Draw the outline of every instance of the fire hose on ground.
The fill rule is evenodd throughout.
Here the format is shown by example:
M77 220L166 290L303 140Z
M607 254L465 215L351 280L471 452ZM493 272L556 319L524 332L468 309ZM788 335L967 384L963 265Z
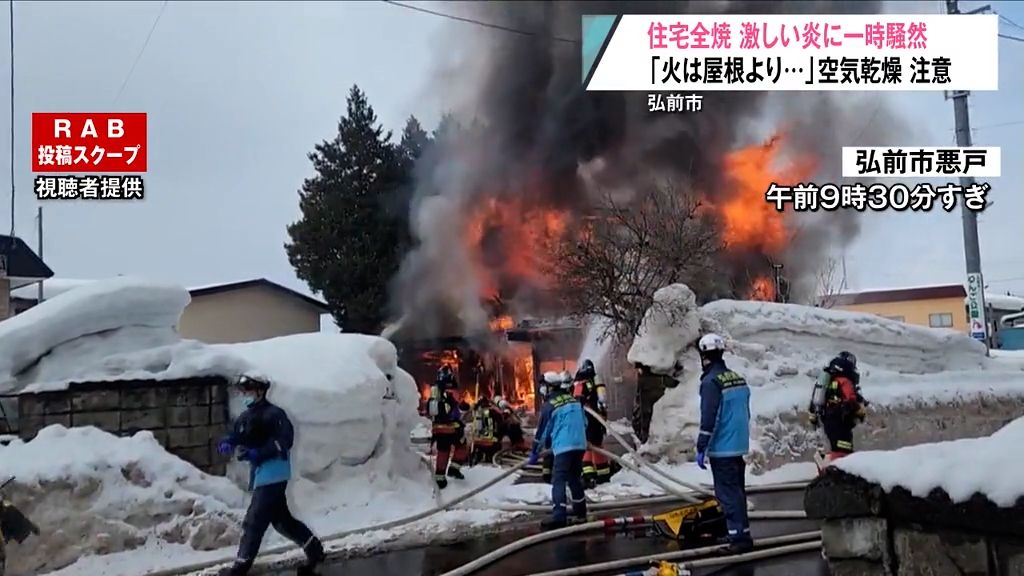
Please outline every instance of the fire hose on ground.
M526 537L499 548L458 568L445 573L441 576L467 576L510 555L537 544L587 532L616 528L645 526L653 523L653 516L632 516L628 517L609 518L578 524ZM650 563L652 557L641 557L620 561L602 563L598 569L593 568L589 571L577 572L572 571L589 568L580 567L543 574L543 576L560 576L572 574L586 574L611 570ZM725 549L725 544L710 547L681 551L659 555L657 559L670 560L720 552ZM760 546L793 542L794 538L806 540L820 537L820 532L810 532L801 534L756 540L755 545Z
M765 559L777 556L817 550L821 548L820 531L811 531L795 534L754 540L755 550L741 554L708 558L680 563L677 567L684 569L736 564ZM637 557L533 574L528 576L579 576L616 570L623 570L659 562L665 562L710 555L721 554L724 546L718 545ZM621 574L623 576L641 576L644 571L634 571Z
M434 515L470 499L487 489L501 482L521 470L526 464L525 462L506 471L478 487L447 502L441 504L431 509L403 518L362 528L347 530L324 536L321 539L325 544L346 538L353 535L391 529L418 521ZM143 576L173 576L195 572L221 566L233 562L234 557L206 561L176 568L146 572ZM261 551L259 557L264 559L268 556L280 554L299 550L299 546L289 543L268 548Z

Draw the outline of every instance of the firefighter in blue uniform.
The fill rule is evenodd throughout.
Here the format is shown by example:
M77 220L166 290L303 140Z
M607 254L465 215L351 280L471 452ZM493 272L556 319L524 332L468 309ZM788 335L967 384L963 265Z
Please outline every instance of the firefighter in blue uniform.
M545 376L546 381L559 380L557 390L545 403L542 409L529 464L535 465L548 442L554 458L552 477L552 516L541 523L543 529L563 527L567 525L566 486L570 492L573 513L579 521L587 518L587 508L582 478L583 458L587 447L586 432L586 421L582 404L572 396L573 378L566 372L561 378Z
M710 459L715 494L725 513L730 553L742 553L754 547L749 528L745 487L745 456L749 450L750 391L745 379L727 367L724 361L725 341L717 334L707 334L700 339L698 347L703 369L700 387L701 409L699 436L697 442L697 465L706 470L706 459Z
M289 453L293 446L294 434L292 424L283 410L270 402L266 396L271 383L261 378L242 376L237 383L246 409L234 423L232 432L219 443L218 451L225 456L239 450L238 461L249 461L252 498L243 525L243 533L236 561L228 572L229 576L247 575L256 558L267 528L272 525L277 532L299 545L307 555L307 561L299 570L299 575L312 575L317 565L323 562L325 556L322 544L306 525L294 517L288 507L286 491L291 472Z

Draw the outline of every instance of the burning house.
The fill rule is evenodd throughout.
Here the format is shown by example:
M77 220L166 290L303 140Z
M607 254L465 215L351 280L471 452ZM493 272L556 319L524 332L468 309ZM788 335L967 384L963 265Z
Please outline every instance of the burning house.
M399 363L414 377L424 401L429 398L430 388L440 367L447 365L454 370L459 384L457 395L459 399L472 405L480 398L492 398L500 395L516 408L528 412L536 411L540 400L536 395L538 384L544 371L575 371L583 331L570 322L552 326L525 321L517 323L508 316L501 316L491 322L487 332L468 336L452 336L421 339L405 339L399 331L391 336L399 349Z
M529 326L525 318L558 318L566 315L546 297L563 277L549 249L553 242L575 242L583 221L594 215L602 199L614 194L627 204L649 194L646 181L653 176L676 179L716 218L715 240L725 247L705 269L727 279L698 295L705 299L724 297L772 300L813 292L814 275L831 248L849 243L859 231L856 212L810 214L778 209L764 198L771 183L787 185L839 180L842 145L885 145L904 127L879 101L864 102L831 93L783 93L717 92L700 113L664 115L646 113L646 93L588 93L580 87L580 50L573 45L551 39L578 36L582 13L870 13L880 11L878 2L635 2L461 3L457 9L475 17L535 32L527 37L470 29L449 39L456 44L438 51L459 65L432 88L453 109L415 165L415 189L410 208L410 233L415 241L390 289L395 322L391 337L403 352L404 365L423 387L430 384L441 362L455 365L465 397L499 394L528 405L538 377L547 369L574 369L581 347L580 327ZM785 278L780 280L777 263L785 265Z

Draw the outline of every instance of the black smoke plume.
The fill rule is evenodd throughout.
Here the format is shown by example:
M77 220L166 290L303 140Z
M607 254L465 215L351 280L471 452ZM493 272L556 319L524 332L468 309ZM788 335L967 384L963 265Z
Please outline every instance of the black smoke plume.
M711 197L725 186L721 158L730 150L764 140L765 127L787 126L787 145L798 152L811 152L820 160L818 181L835 181L841 177L840 145L883 145L896 124L878 97L863 100L848 92L706 92L702 112L682 114L649 114L646 93L584 92L581 84L580 18L585 14L880 13L880 1L751 1L621 2L461 2L442 5L447 12L525 32L521 34L452 22L450 45L438 46L439 73L432 89L442 92L456 118L471 127L452 140L439 143L417 166L418 190L412 206L411 227L419 245L409 253L392 287L395 318L403 318L403 331L412 329L420 335L465 334L485 327L490 313L484 306L460 227L475 205L488 195L507 194L537 205L570 209L584 215L593 193L581 175L599 163L601 186L620 189L650 174L680 175ZM808 291L809 277L830 248L850 242L860 230L855 214L804 217L799 236L781 258L794 292ZM758 273L772 274L762 254L747 254L723 266L761 267ZM498 268L505 255L500 240L485 247L485 256Z

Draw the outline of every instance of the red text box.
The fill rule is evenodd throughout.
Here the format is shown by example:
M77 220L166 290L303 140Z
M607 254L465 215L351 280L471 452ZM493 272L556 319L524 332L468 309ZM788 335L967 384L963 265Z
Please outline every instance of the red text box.
M147 113L32 113L32 171L46 173L144 173L147 169Z

